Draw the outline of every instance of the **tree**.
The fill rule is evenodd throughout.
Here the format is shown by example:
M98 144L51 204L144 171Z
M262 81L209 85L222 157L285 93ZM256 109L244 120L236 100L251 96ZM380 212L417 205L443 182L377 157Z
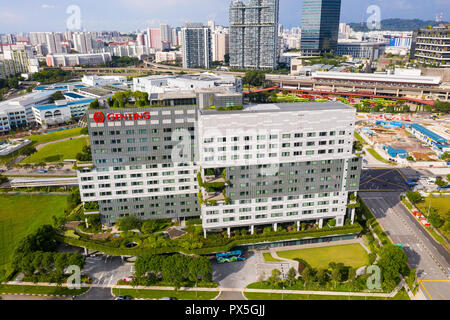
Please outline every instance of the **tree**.
M157 221L153 219L149 220L147 220L142 223L141 230L144 234L151 234L158 230L158 226L159 228Z
M96 109L100 109L100 107L98 99L95 99L95 100L91 102L89 106L89 110Z
M88 135L89 134L88 127L83 127L80 131L81 134L84 135Z
M260 70L247 70L243 79L243 84L248 84L246 85L258 87L264 85L265 77L265 73Z
M269 277L269 281L271 284L273 288L280 279L281 273L281 271L277 269L273 269L271 275L270 279Z
M305 285L307 285L311 282L314 282L316 278L315 279L315 275L316 277L314 269L310 268L311 267L306 267L303 271L302 276L303 282L304 280Z
M430 213L427 218L428 218L428 220L435 228L439 228L443 225L445 221L444 220L438 213L434 211L435 212Z
M296 268L291 267L288 272L287 277L287 278L289 282L289 286L292 286L292 283L295 281L297 273L295 269Z
M63 95L61 91L56 91L55 93L50 96L50 100L52 103L59 100L65 100L65 96Z
M317 273L317 279L320 285L323 285L327 283L328 281L328 273L327 269L319 269Z
M1 174L0 175L0 185L4 183L8 182L8 178Z
M450 152L446 152L441 155L441 159L444 161L450 161Z
M411 203L416 204L422 201L422 197L420 193L418 192L408 191L406 194L406 196Z
M32 154L37 152L36 148L30 145L23 147L19 152L20 155L26 156L30 156Z
M380 252L380 258L377 264L381 269L383 277L383 285L387 288L393 288L396 284L396 280L400 274L405 275L408 270L407 261L407 257L404 251L400 247L393 245L387 245L382 248Z
M342 281L343 277L343 269L344 265L341 263L337 263L339 264L334 264L334 265L331 272L331 277L334 282L334 287L336 288L337 283L339 283Z
M119 229L122 231L129 231L135 229L139 229L140 227L140 222L138 218L133 215L131 215L122 218L118 220Z
M447 182L445 181L441 178L437 178L435 182L435 183L438 187L442 187L447 186Z

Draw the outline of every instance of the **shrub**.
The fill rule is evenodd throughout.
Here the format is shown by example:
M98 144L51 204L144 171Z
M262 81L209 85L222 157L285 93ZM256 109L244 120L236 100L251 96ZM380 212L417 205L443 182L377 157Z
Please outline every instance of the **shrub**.
M141 224L137 217L136 217L132 215L121 218L117 221L119 228L119 230L124 231L129 231L135 229L139 229Z

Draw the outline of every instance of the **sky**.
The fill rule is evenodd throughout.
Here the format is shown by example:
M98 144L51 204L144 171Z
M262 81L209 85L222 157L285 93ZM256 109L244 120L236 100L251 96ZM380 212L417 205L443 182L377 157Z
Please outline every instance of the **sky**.
M217 24L228 26L228 9L230 0L20 0L8 1L0 0L0 33L59 31L65 31L68 27L68 22L74 11L67 13L69 6L78 6L82 28L88 31L110 31L114 30L126 32L141 30L147 27L157 27L161 23L168 23L173 26L180 26L187 22L202 22L206 24L208 20L215 20ZM371 4L379 6L381 19L392 18L400 18L430 20L434 20L437 13L442 12L444 20L450 20L450 0L342 0L341 17L341 22L357 22L366 21L372 13L365 13ZM302 0L280 0L280 23L289 28L301 25L301 14Z

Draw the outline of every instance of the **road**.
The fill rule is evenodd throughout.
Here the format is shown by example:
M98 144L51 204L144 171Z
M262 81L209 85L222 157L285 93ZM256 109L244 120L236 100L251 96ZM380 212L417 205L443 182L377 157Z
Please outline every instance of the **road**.
M424 294L428 299L437 300L450 300L450 254L444 247L437 243L414 217L409 212L400 202L400 196L406 189L397 182L401 179L410 179L422 174L412 169L400 169L400 171L396 170L373 170L363 173L362 183L366 188L371 187L373 191L369 191L360 192L361 197L376 217L383 228L394 243L402 243L406 254L408 258L408 262L412 268L417 269L418 275L418 279L424 281L420 283ZM384 191L387 185L391 191ZM368 182L368 176L372 177L372 181Z
M86 264L83 270L83 273L87 273L93 277L93 284L97 286L92 288L86 293L75 298L75 300L113 300L112 291L111 293L112 287L116 284L118 280L129 277L133 274L133 264L123 262L120 257L96 256L98 257L88 257L86 260Z

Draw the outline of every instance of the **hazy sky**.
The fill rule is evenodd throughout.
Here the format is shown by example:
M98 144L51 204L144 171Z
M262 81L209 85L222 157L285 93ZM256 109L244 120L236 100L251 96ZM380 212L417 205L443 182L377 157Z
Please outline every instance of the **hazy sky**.
M18 0L10 1L0 0L0 33L11 32L50 31L63 31L67 29L67 21L69 16L66 12L69 5L76 5L80 7L82 27L88 30L96 31L109 30L115 30L127 32L151 26L157 26L162 22L166 22L174 26L180 26L186 21L206 23L210 19L214 19L217 24L228 25L228 9L230 0ZM381 10L381 18L417 18L427 20L434 20L437 13L444 12L443 20L449 20L450 0L342 0L341 22L357 22L366 21L369 15L365 12L370 5L378 5ZM300 26L302 0L280 0L280 22L286 27Z

